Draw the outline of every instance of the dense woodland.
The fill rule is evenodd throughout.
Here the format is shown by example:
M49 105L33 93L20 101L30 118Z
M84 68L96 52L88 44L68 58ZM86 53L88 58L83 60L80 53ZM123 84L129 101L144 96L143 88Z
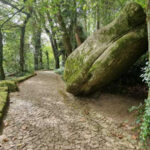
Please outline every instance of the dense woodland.
M150 13L150 3L146 0L0 0L0 80L4 80L11 76L21 76L29 72L33 72L37 70L53 70L61 74L62 74L68 56L87 39L90 35L103 27L107 25L120 15L120 13L125 5L130 2L136 2L142 6L147 14L148 35L150 39L150 21L149 17ZM148 59L148 53L145 53L129 71L124 75L119 83L121 82L125 83L126 82L134 84L146 84L147 90L150 85L149 80L150 73ZM145 143L150 132L150 101L149 97L141 107L141 105L135 109L140 109L139 111L141 131L140 136L141 141ZM130 78L132 80L125 80Z
M18 1L0 0L1 14L1 20L0 18L1 26L1 39L1 46L0 55L1 59L0 66L0 78L3 79L5 78L5 74L8 75L27 71L31 71L41 69L51 69L58 68L64 65L66 59L69 54L73 51L93 32L109 23L116 17L117 17L120 11L128 1L124 0L107 1L103 0L83 1L84 0L63 1L59 0L51 1L30 0ZM137 1L144 7L146 6L146 1Z

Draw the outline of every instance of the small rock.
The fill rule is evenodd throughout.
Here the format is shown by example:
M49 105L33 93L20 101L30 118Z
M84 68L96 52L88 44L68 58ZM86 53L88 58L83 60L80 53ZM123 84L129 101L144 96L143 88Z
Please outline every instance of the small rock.
M8 138L4 135L0 136L0 142L8 142Z
M26 124L25 126L24 124L22 127L23 130L26 130L27 128Z

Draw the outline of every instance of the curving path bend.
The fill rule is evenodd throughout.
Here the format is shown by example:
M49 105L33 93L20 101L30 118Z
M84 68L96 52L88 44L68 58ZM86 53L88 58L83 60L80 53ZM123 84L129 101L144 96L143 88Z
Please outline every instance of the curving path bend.
M5 119L4 120L4 128L1 136L0 137L0 150L132 150L139 149L137 141L132 136L130 133L130 127L126 128L118 123L114 122L111 118L106 117L97 111L92 107L88 106L88 101L92 99L88 98L83 98L77 98L66 92L64 83L60 77L54 73L49 71L43 72L38 72L37 76L33 77L26 81L20 84L20 92L17 92L10 95L10 105Z

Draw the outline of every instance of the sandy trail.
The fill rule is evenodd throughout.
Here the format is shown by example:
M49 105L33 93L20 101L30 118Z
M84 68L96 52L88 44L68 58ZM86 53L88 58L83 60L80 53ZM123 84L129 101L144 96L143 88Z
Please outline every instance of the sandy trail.
M0 150L132 150L139 149L137 142L130 132L132 128L131 126L121 126L121 122L127 120L133 120L133 115L128 113L127 109L132 105L136 105L139 103L137 100L127 97L116 96L111 94L103 94L95 98L96 97L83 98L75 97L65 91L65 85L63 81L60 76L52 72L48 71L38 72L37 75L19 85L20 91L10 95L10 105L6 116L4 120L4 128L1 136L0 137Z

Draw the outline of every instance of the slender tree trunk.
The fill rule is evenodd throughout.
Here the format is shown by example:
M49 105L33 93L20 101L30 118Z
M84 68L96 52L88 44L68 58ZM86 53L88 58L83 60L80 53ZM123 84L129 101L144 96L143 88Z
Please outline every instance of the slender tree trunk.
M78 46L80 46L85 40L84 32L83 31L82 26L76 26L75 33L76 41Z
M49 59L49 54L47 50L45 53L46 54L47 64L47 69L49 70L50 69L49 64L50 66Z
M150 61L150 0L148 0L147 11L147 22L148 36L148 44L149 58L149 63Z
M58 44L56 43L56 39L54 40L52 36L50 31L46 28L45 29L45 30L49 37L51 44L52 48L55 61L55 68L58 69L60 67L59 62L59 58L57 48L55 44Z
M85 13L84 17L84 24L85 32L87 33L88 32L87 21L87 17ZM84 12L86 13L88 12Z
M65 55L65 51L62 55L62 66L65 66L66 56Z
M5 78L5 76L3 66L3 35L1 29L0 30L0 80L4 80Z
M68 33L63 19L60 10L57 16L58 20L58 22L63 32L63 41L64 47L66 51L66 55L69 56L72 52L72 47L70 37Z
M97 30L100 29L100 10L99 5L98 3L96 12L97 16L96 14L97 18Z
M43 59L42 55L43 57L42 53L41 42L41 28L38 28L36 33L37 33L35 38L36 38L35 48L38 53L38 59L39 57L38 61L39 67L38 65L39 69L43 69Z
M148 36L148 46L149 60L149 65L150 63L150 0L148 0L147 9L147 22ZM150 98L150 88L149 91L148 95Z
M55 34L53 39L53 36L51 37L53 42L53 46L55 50L55 56L56 64L55 65L56 69L60 68L60 64L58 52L57 42L55 36Z
M42 48L40 48L39 55L39 65L40 69L43 69L43 61Z
M20 45L20 71L23 72L24 72L25 61L24 58L24 43L25 39L24 41L25 35L25 26L21 27L21 32Z
M35 48L34 57L34 69L37 70L39 69L39 66L38 61L39 63L38 58L39 54L38 49Z
M24 51L25 37L26 24L27 24L30 17L30 15L27 15L27 16L24 22L22 28L21 26L21 30L20 45L20 63L19 61L20 67L20 71L23 72L25 71L25 64Z
M38 39L37 41L38 36L37 31L38 33L37 28L33 28L33 36L32 36L34 48L34 69L37 70L39 69L39 52ZM34 21L34 25L32 26L35 26L36 25Z
M56 35L54 31L54 27L52 23L53 21L50 16L49 12L47 12L48 21L49 21L50 30L46 28L45 29L45 30L49 36L52 47L55 60L55 67L56 69L60 68L60 63L59 65L60 62L59 61L58 48L56 39ZM51 33L50 31L51 29Z
M75 34L76 41L78 46L79 46L83 43L82 42L77 32Z

